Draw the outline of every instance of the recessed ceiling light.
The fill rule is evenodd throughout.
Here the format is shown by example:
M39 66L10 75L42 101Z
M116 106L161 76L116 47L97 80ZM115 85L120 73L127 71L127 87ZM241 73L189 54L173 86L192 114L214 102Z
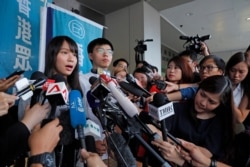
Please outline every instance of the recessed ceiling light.
M192 16L194 14L191 12L189 12L184 15L188 16Z
M246 21L250 21L250 17L248 17L247 16Z

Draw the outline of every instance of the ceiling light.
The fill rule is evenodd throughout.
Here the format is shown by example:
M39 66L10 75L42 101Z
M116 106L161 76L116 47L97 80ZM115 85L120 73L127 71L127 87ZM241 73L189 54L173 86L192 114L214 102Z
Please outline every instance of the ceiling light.
M192 16L194 14L191 12L189 12L184 15L188 16Z
M250 21L250 17L248 17L247 16L246 21Z

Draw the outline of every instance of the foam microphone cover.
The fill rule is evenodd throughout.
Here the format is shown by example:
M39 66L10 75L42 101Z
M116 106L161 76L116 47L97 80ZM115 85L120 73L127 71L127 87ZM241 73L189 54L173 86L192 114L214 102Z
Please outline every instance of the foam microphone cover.
M35 89L33 93L33 95L31 99L30 106L31 107L35 104L40 101L40 100L42 89ZM33 72L30 78L32 80L37 80L42 78L43 79L47 80L47 77L44 75L45 74L39 71L34 71L36 72Z
M52 76L52 79L56 80L54 81L57 82L65 82L66 83L67 82L65 78L60 74L56 74Z
M86 115L85 111L82 97L80 91L76 90L71 90L69 94L69 100L70 110L70 114L71 124L73 128L77 128L77 126L82 125L80 126L85 126L86 124Z
M120 82L119 83L120 87L126 91L127 91L132 94L139 97L143 96L144 92L143 94L143 91L137 88L133 85L129 83L122 81Z
M127 166L132 167L136 167L136 160L133 155L126 141L122 135L118 133L113 132L107 139L108 145L110 149L114 152L117 159L118 165L120 167L125 167ZM123 163L123 158L127 164L127 165ZM116 149L117 147L118 149L118 150Z
M169 102L167 99L166 95L165 95L162 93L156 93L155 95L154 93L153 100L153 105L157 107L163 106L165 104Z
M98 78L93 76L92 75L89 79L89 83L92 85L96 82Z
M93 136L89 135L87 135L86 137L85 135L86 149L86 150L90 152L97 153L95 144L95 140Z
M42 78L42 79L46 79L47 81L47 77L44 75L45 74L39 71L36 71L32 73L30 79L32 80L36 80Z

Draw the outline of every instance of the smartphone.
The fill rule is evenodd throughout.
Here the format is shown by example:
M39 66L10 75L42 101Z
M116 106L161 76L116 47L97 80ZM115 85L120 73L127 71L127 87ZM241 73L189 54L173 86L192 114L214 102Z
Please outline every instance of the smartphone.
M8 79L15 75L20 75L24 73L26 71L22 70L18 70L12 73L8 76L5 78Z

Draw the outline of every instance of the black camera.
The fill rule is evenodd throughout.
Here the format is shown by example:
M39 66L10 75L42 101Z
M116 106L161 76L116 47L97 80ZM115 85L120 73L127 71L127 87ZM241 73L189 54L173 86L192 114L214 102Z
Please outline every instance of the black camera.
M198 55L201 51L201 43L199 42L204 42L206 40L210 39L211 35L206 35L201 37L197 34L196 36L180 36L181 41L182 40L186 40L186 41L183 46L185 48L187 49L185 50L190 50L195 51Z
M167 84L165 81L161 80L158 80L154 81L157 88L157 89L162 90L164 90L166 88Z

